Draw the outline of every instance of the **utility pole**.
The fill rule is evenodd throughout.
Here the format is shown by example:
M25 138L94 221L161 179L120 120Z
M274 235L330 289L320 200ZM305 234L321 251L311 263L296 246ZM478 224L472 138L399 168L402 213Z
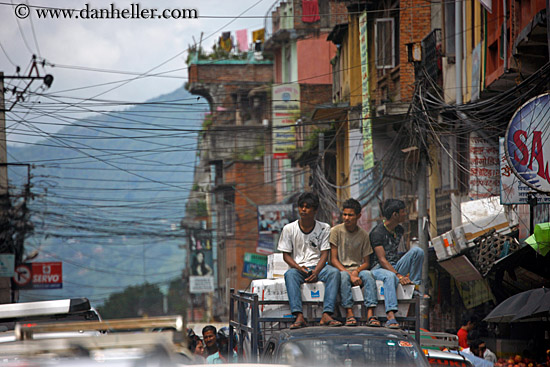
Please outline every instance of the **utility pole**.
M428 221L427 216L427 152L425 151L425 147L421 146L420 149L418 175L418 240L420 248L424 251L424 260L422 268L422 281L420 289L421 295L427 294L428 274L429 270L428 251L428 239L425 227ZM420 309L421 327L425 329L429 329L429 300L421 296L420 302Z
M7 243L9 234L7 230L7 225L9 225L9 211L10 205L8 185L7 144L6 141L5 114L4 85L4 74L0 70L0 226L1 224L0 230L4 232L6 237L4 239ZM11 303L11 279L8 277L0 277L0 303ZM5 243L0 245L4 247L9 244Z
M23 97L34 80L41 79L48 89L53 82L53 76L49 74L41 77L39 73L35 55L33 58L33 63L27 76L19 75L19 68L17 68L18 75L10 76L4 76L4 73L0 71L0 241L1 239L0 248L5 253L18 253L21 257L24 250L23 245L24 233L19 236L18 243L14 243L10 226L10 212L11 204L9 195L6 128L5 112L11 110ZM21 91L14 88L12 92L15 96L9 108L6 107L4 79L28 80L26 86ZM0 277L0 303L12 303L11 277ZM14 266L17 266L21 258L20 256L18 260L16 257ZM28 188L30 188L30 181Z

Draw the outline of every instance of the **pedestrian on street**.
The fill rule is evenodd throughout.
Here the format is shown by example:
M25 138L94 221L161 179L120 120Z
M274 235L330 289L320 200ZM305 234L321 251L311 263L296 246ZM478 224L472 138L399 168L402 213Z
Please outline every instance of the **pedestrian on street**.
M459 346L463 348L469 348L468 339L468 334L473 331L478 321L478 316L465 314L462 319L461 326L457 332L457 334L459 341Z

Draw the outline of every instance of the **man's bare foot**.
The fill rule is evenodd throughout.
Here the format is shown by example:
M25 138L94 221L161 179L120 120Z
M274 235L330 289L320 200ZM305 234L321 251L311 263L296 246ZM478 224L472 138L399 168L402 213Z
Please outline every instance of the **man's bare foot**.
M342 326L342 324L341 322L334 319L327 313L323 313L323 315L320 322L320 326Z

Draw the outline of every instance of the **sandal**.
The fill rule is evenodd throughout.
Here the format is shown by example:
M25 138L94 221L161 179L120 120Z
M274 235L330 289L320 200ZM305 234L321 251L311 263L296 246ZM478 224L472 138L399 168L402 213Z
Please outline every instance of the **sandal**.
M345 326L357 326L357 319L356 321L355 317L351 316L346 318Z
M368 318L368 321L367 326L374 327L381 327L381 324L377 316L372 316Z
M332 319L327 322L322 322L318 325L323 326L334 327L338 327L343 325L340 321Z
M400 327L400 326L396 319L388 319L385 324L385 327L393 329L399 329Z
M305 321L302 321L298 322L294 322L294 323L290 325L290 329L297 329L302 328L307 326L307 323Z

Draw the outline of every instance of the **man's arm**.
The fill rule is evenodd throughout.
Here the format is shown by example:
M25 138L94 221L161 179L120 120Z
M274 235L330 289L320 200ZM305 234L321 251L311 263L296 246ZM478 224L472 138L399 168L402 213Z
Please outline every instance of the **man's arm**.
M398 273L390 262L386 259L384 247L382 246L375 246L374 251L382 268L383 268L392 272L395 273L401 285L413 284L412 283L408 276L405 276Z
M301 266L295 262L290 253L284 252L283 253L283 260L288 264L290 268L294 268L299 270L307 274L308 273L308 269L304 266Z
M331 265L341 271L345 271L346 270L344 266L341 263L338 258L338 247L331 243L330 257L331 259Z
M364 270L367 270L370 266L370 261L369 256L365 256L363 259L363 263L355 270L358 275L359 273L360 272Z
M306 278L305 281L309 283L316 282L318 281L318 276L321 271L324 267L327 261L328 261L329 255L330 250L324 250L322 251L321 252L320 259L316 266L311 275Z

